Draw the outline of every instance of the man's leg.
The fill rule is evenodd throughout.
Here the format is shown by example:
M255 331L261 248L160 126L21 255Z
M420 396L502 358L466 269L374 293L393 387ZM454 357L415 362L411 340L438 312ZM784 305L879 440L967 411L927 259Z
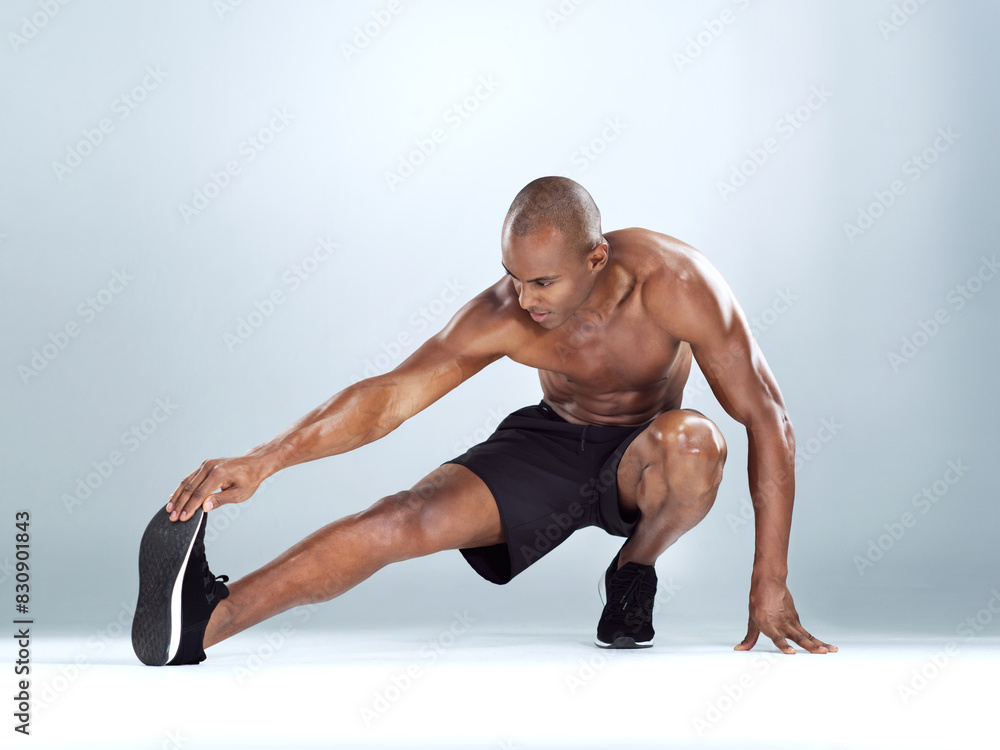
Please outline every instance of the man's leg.
M411 489L380 499L367 510L338 520L312 534L266 565L229 585L229 597L221 601L213 612L205 632L204 647L210 646L262 621L298 605L322 602L336 597L372 575L387 564L444 550L499 544L505 541L497 506L489 489L471 470L457 464L446 464L433 471Z
M714 502L722 476L727 450L724 438L714 423L695 410L681 409L667 412L659 416L627 448L618 469L619 504L626 515L639 514L639 521L633 534L622 549L619 558L619 568L630 562L652 566L661 553L705 517Z

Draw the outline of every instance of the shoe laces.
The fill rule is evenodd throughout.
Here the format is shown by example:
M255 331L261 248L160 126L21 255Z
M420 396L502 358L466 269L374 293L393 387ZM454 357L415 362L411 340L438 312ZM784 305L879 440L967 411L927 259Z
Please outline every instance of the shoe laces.
M219 595L218 586L218 582L225 583L229 581L228 575L215 575L210 571L205 553L203 537L204 537L204 522L195 541L195 546L192 552L200 562L200 570L203 582L203 585L208 602L211 603L217 599L224 598L228 595L228 591L222 596Z
M650 573L650 569L644 566L630 569L627 575L620 575L620 571L612 575L608 599L609 613L615 620L626 621L646 620L651 618L653 600L655 596L655 579Z

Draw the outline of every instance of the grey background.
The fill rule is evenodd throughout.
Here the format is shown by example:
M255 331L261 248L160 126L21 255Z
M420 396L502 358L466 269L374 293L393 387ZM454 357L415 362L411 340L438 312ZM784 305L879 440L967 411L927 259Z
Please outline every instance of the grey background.
M136 555L143 525L184 476L206 458L240 454L272 435L380 362L397 362L499 273L499 225L515 192L537 175L565 173L586 185L603 211L605 229L640 225L677 236L703 251L725 275L751 318L797 427L801 463L790 555L790 585L805 625L829 641L848 631L952 633L986 604L999 582L996 567L997 280L990 280L959 310L953 294L996 253L997 5L986 2L695 2L473 3L399 0L399 12L355 55L343 48L387 3L243 2L230 10L212 2L52 4L16 0L1 11L0 258L5 346L2 352L2 599L12 600L13 511L30 509L35 629L86 634L126 618L137 588ZM500 415L541 398L535 373L507 361L497 363L375 445L280 473L248 503L212 513L209 556L214 572L238 575L259 566L313 530L410 484L493 429ZM589 628L599 614L593 584L621 542L588 528L505 588L482 582L454 551L394 566L312 615L308 627L362 627L446 621L458 610L498 626ZM731 449L726 475L713 513L659 560L658 627L694 636L709 623L743 637L753 542L752 526L740 517L747 503L746 437L694 375L685 402L719 421ZM853 243L844 229L896 179L906 191ZM185 220L181 207L232 159L241 170L198 215ZM770 137L777 147L738 190L723 197L718 186ZM385 178L437 127L444 140L393 190ZM285 299L240 345L226 340L275 288ZM948 320L902 367L889 360L941 308ZM104 117L113 127L71 172L55 168ZM339 246L295 289L284 279L314 251L319 237ZM907 163L933 145L941 128L958 136L913 183ZM245 139L268 126L276 107L291 119L251 161ZM813 87L830 93L789 138L778 121L808 102ZM107 300L115 271L131 279L96 315L80 314L90 298ZM447 113L477 91L481 97L459 127ZM909 511L914 523L897 540L883 535ZM968 468L954 485L942 484L950 460ZM94 474L115 450L124 460L104 477ZM158 398L177 407L160 423L152 421ZM917 496L939 481L935 505L919 505ZM144 98L122 118L122 95ZM389 345L403 333L411 338L400 353ZM74 322L78 336L59 337Z

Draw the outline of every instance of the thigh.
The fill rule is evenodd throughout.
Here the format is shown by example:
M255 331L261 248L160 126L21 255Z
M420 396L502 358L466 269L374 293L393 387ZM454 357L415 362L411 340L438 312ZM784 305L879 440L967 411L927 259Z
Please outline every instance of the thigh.
M407 500L415 509L416 524L423 543L431 547L429 551L483 546L505 543L505 538L497 505L489 488L476 474L462 465L449 463L437 468L415 484L407 494Z

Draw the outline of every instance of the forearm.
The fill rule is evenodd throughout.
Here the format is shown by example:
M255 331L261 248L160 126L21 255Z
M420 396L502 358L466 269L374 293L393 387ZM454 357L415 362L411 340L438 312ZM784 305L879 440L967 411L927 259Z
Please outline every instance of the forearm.
M259 458L266 477L288 467L329 456L345 453L375 440L392 431L400 423L390 415L393 387L381 378L373 378L352 385L333 396L326 402L302 417L273 439L250 450L244 455Z
M781 408L774 417L748 428L748 472L751 497L754 509L756 541L752 577L756 582L768 579L784 582L787 575L787 555L795 488L794 471L795 437L793 429L785 411Z

